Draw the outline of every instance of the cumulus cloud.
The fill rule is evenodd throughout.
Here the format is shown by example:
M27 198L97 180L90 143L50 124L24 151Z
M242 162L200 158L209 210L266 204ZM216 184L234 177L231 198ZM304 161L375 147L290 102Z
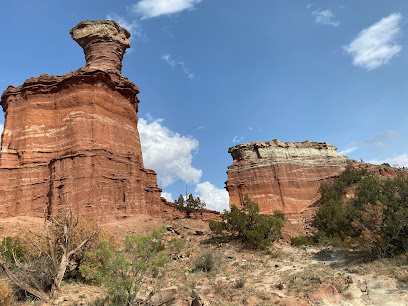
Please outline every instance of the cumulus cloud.
M115 13L111 13L106 16L107 21L108 20L113 20L119 23L119 25L123 27L128 30L131 34L131 39L135 37L141 36L142 32L140 24L133 20L134 21L129 21L123 17Z
M158 175L158 181L162 187L166 187L180 179L186 183L192 183L197 184L202 176L202 171L192 166L192 154L198 148L199 142L191 136L183 136L170 130L166 127L162 125L163 120L159 119L149 123L144 119L140 117L138 125L140 136L144 163L147 168L154 169Z
M319 9L312 12L312 15L315 16L315 23L332 26L336 27L340 25L340 21L339 21L335 19L335 14L329 9L325 10L321 10Z
M223 211L225 209L229 209L229 197L228 192L224 189L219 189L214 185L207 181L196 185L195 191L202 201L203 200L206 204L206 208L219 211Z
M162 192L161 195L161 196L167 200L168 202L172 202L174 201L171 193L166 192Z
M142 0L132 5L132 11L139 15L144 19L146 19L163 15L169 15L181 12L185 10L190 10L194 9L195 5L201 2L201 0Z
M353 64L369 71L377 68L387 63L396 55L401 51L402 47L397 43L397 39L401 31L400 26L402 18L401 14L397 13L393 13L387 17L382 18L380 21L365 29L363 29L351 43L343 47L346 52L353 56Z
M375 164L380 164L387 163L391 165L391 166L406 167L408 166L408 154L403 154L394 157L383 159L382 160L376 159L369 160L366 162L370 163Z
M171 55L167 54L165 54L160 58L168 64L173 68L174 68L177 66L179 66L184 73L186 74L189 79L193 79L195 76L194 74L190 72L183 61L177 61L172 58Z
M243 140L244 137L234 136L232 140L233 143L237 143Z
M351 153L358 149L358 147L352 147L348 148L337 153L344 155L350 154Z

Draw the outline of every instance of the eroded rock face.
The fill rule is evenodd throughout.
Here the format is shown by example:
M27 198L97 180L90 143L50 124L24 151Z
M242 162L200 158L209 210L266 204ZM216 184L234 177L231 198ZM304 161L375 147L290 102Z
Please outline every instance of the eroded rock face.
M86 67L117 73L121 73L122 61L126 49L130 47L130 41L127 39L131 36L127 30L120 26L115 21L107 20L99 20L97 21L82 21L75 27L70 30L71 37L83 48L85 55L86 63Z
M285 143L276 139L268 142L254 142L242 144L232 147L228 151L233 156L233 164L228 167L226 187L230 197L230 205L242 206L244 195L248 194L251 199L258 204L262 213L270 214L277 210L282 210L288 215L300 213L320 198L318 190L322 182L326 182L339 175L344 171L348 163L353 163L348 158L338 153L336 147L327 143L307 142Z
M5 113L5 120L0 159L0 218L22 215L42 216L44 212L49 213L61 206L71 205L83 215L104 220L136 213L159 214L167 210L166 214L171 215L174 211L160 196L162 190L157 187L156 172L144 168L139 135L137 128L138 87L120 74L122 58L126 48L130 46L128 32L113 21L84 21L71 30L71 35L84 49L87 63L85 67L62 76L41 75L37 78L30 78L22 85L18 87L9 86L1 97L1 105Z

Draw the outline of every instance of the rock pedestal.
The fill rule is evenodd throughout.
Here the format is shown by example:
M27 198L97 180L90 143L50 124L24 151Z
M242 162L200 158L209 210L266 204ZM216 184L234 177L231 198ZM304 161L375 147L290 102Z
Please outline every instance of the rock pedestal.
M126 49L130 47L130 41L127 39L130 37L130 33L125 29L121 27L114 21L102 20L96 21L82 21L75 27L70 30L71 37L83 48L86 61L86 68L95 69L117 73L121 74L122 60Z
M121 75L122 59L126 49L129 45L129 32L113 21L83 21L69 32L84 50L86 61L86 66L75 71L61 76L44 75L26 80L24 84L16 88L10 85L2 95L0 103L5 113L5 121L1 147L0 164L0 218L23 215L38 216L55 211L58 207L70 205L79 211L81 215L104 220L138 213L159 214L166 208L165 200L160 197L161 190L157 187L156 172L144 168L139 135L137 127L138 89L131 81Z

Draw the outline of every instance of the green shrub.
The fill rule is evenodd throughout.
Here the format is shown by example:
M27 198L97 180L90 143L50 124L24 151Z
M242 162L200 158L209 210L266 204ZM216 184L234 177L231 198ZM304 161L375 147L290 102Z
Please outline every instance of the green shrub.
M362 211L356 216L352 223L358 234L357 241L360 247L370 252L371 255L379 257L388 257L408 252L408 178L400 173L396 178L392 179L381 180L367 177L367 182L363 181L363 186L357 190L356 198L351 204Z
M182 195L179 196L178 200L175 201L176 206L181 212L185 213L188 218L189 218L192 213L197 212L202 209L206 206L205 202L202 202L200 198L198 196L195 200L192 194L191 194L187 197L186 201Z
M315 239L321 242L328 242L334 245L343 245L351 243L363 250L373 257L389 257L408 252L408 177L400 173L393 179L381 179L374 174L359 173L349 170L345 177L341 176L331 184L322 185L320 189L322 196L319 208L312 223L318 230ZM345 204L342 199L342 195L346 188L356 184L355 197Z
M296 247L307 245L308 246L314 245L314 243L313 239L305 236L302 236L298 237L292 237L291 240L291 245L295 246Z
M223 222L219 222L212 220L210 220L209 223L209 227L213 234L216 235L221 235L223 232L225 228L225 227Z
M0 245L0 254L2 254L4 259L8 262L14 265L16 260L19 261L26 261L26 253L23 247L19 238L20 237L5 237Z
M215 259L213 253L208 251L206 251L204 252L196 258L194 266L194 269L206 272L210 272L214 267L215 263Z
M174 254L179 254L183 249L185 245L186 240L185 239L181 239L175 238L170 241L170 251Z
M347 189L356 184L360 187L366 179L366 176L372 179L373 175L367 175L367 170L354 169L351 167L347 167L343 174L342 174L331 183L327 184L322 184L319 190L321 197L319 202L320 206L313 220L312 225L318 229L316 237L317 240L336 239L344 240L348 237L357 235L351 223L358 212L358 208L353 205L346 205L342 199L343 193L347 191Z
M284 214L280 211L276 211L273 216L261 214L259 214L259 206L246 195L242 208L241 210L234 205L233 204L230 211L224 211L223 222L215 221L210 222L210 228L214 235L219 236L228 235L232 238L240 240L247 243L254 248L264 247L275 241L281 237L281 230L286 221Z
M129 305L135 302L136 296L141 286L146 275L155 273L168 262L167 256L164 250L164 245L161 241L163 233L163 230L154 230L152 234L139 236L133 235L125 237L124 242L124 246L122 249L105 241L101 241L99 248L91 252L86 253L84 263L80 269L85 278L89 281L105 285L108 289L108 298L112 305Z

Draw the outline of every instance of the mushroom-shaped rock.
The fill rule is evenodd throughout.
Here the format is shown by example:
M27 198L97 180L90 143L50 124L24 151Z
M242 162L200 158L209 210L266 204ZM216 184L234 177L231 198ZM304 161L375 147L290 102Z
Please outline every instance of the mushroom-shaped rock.
M99 20L91 21L87 20L81 22L76 26L70 30L71 37L83 48L86 61L86 68L93 69L98 69L109 72L121 74L122 60L126 49L130 47L130 42L128 39L130 35L129 31L122 27L116 22L112 20Z

